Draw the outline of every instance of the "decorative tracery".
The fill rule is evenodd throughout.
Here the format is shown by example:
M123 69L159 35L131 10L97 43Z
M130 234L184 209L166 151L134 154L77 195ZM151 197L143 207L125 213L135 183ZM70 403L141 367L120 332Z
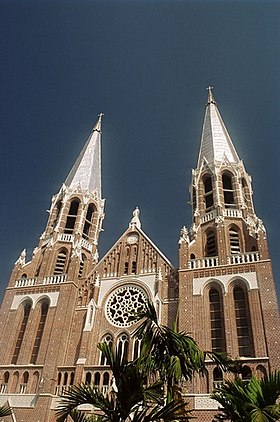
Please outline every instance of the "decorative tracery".
M125 285L115 290L110 296L106 306L106 314L108 319L114 326L121 327L128 327L133 324L132 317L138 312L144 309L147 301L147 297L144 291L138 287L133 285Z

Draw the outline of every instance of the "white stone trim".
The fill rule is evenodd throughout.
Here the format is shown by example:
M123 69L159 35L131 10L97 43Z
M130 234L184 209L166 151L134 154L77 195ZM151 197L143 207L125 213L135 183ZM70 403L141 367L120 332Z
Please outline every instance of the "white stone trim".
M41 299L48 298L50 302L50 307L54 307L58 305L57 304L59 296L59 292L49 292L47 293L35 293L29 294L15 295L11 306L11 310L17 310L21 303L26 300L31 300L32 304L32 309L34 309L36 305Z
M194 396L194 409L197 410L216 410L218 409L220 405L219 404L216 400L212 399L211 399L209 394L198 394Z
M228 291L228 287L231 282L237 279L243 280L248 286L250 290L258 289L258 284L256 272L252 272L248 273L242 273L218 276L210 277L205 277L193 278L193 295L202 295L205 287L208 283L213 282L218 282L223 288L225 293L229 292Z
M39 395L31 394L12 394L8 393L10 394L1 394L0 397L0 404L1 406L7 403L8 400L10 406L14 408L32 408L35 406L38 396Z

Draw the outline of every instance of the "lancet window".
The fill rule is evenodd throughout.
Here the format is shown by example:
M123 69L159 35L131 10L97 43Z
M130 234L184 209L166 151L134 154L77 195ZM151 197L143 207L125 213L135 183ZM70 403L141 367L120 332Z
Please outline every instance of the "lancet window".
M204 181L204 193L205 205L206 211L210 209L213 205L213 194L212 179L209 175Z
M66 222L64 233L71 234L72 234L74 229L80 203L81 202L77 199L73 199L70 205L69 211Z
M251 328L249 312L248 308L248 304L247 295L243 288L236 286L233 291L235 308L236 325L239 354L239 356L250 357L248 356L253 356L253 347L251 335Z
M213 371L213 386L214 388L218 388L223 382L223 373L221 369L217 367L215 367Z
M108 334L104 336L102 340L102 343L108 344L111 349L113 345L113 339L111 335L109 334ZM107 360L104 355L100 352L100 365L107 365Z
M223 308L222 299L220 290L216 288L211 288L209 292L210 314L211 334L212 352L226 352L225 335L224 325Z
M127 335L128 334L122 333L118 339L117 346L118 353L120 357L123 362L127 362L128 358L128 351L129 339Z
M18 359L18 358L21 348L24 336L26 330L27 324L31 309L31 305L30 303L26 303L24 306L23 311L23 317L21 323L20 329L18 335L14 352L12 359L12 364L16 364Z
M27 386L29 378L29 374L26 370L23 374L22 379L22 381L20 385L20 394L25 394L27 391Z
M87 239L89 238L91 230L93 216L94 214L95 208L93 204L89 204L87 211L86 217L83 229L83 237Z
M222 176L223 191L224 199L224 203L226 208L230 208L234 207L234 195L232 181L232 175L228 173L224 173Z
M46 320L49 306L47 302L41 302L40 307L41 305L41 311L40 318L38 326L34 343L32 352L31 357L30 363L35 364L36 364L37 359L40 347L44 329L45 327Z

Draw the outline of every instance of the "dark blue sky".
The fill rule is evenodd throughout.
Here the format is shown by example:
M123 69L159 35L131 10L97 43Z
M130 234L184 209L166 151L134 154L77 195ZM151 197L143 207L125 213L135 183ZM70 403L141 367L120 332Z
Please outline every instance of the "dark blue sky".
M255 1L112 0L73 1L69 0L0 0L1 91L1 184L2 190L0 254L1 276L0 285L3 290L14 262L24 247L30 254L44 228L51 197L64 181L100 112L105 112L103 124L103 195L106 199L106 218L100 240L101 255L114 243L127 226L135 205L141 209L142 228L176 266L179 234L182 226L191 224L188 190L192 168L196 165L206 97L206 87L211 83L220 110L237 150L253 180L256 211L267 227L277 283L280 277L279 211L280 95L280 1Z

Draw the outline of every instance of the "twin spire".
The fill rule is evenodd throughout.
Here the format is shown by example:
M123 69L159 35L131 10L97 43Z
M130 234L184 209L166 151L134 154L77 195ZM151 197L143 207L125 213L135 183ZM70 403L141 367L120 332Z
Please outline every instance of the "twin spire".
M205 160L209 163L220 162L227 160L231 163L236 163L240 161L237 153L217 107L212 90L213 88L209 86L207 89L208 93L204 122L202 132L200 148L197 167L200 168Z
M197 167L200 168L204 162L210 163L228 161L231 163L236 163L240 161L237 153L217 107L212 90L213 88L208 86L208 95L202 133L198 162ZM101 199L101 126L103 113L100 113L97 121L84 147L65 181L66 186L72 188L79 188L84 191L96 192L97 196Z
M102 119L103 113L100 113L97 121L91 132L87 141L70 172L65 181L66 186L74 189L79 187L83 191L95 192L100 199L101 197L101 129Z

